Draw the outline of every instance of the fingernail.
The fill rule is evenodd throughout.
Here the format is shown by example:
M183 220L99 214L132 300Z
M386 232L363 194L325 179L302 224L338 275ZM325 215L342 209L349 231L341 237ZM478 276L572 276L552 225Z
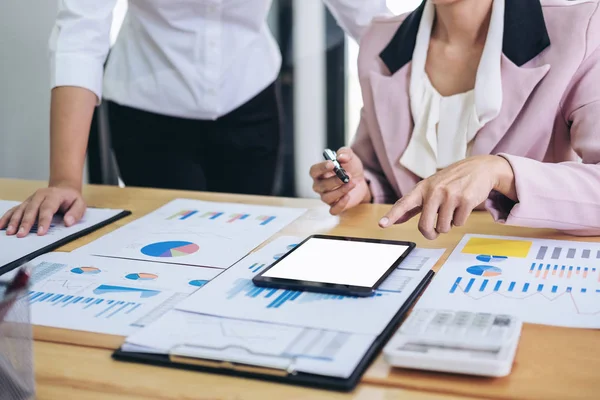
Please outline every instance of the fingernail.
M39 226L37 230L38 235L42 235L44 232L44 227L40 226Z
M379 222L379 225L383 227L387 227L388 226L390 221L389 220L387 217L383 217Z
M69 226L73 224L74 222L74 218L72 216L69 216L65 217L65 223Z
M23 234L25 233L25 229L22 227L21 226L18 232L19 234Z
M14 229L15 228L11 225L9 225L6 230L7 232L8 233L13 231Z

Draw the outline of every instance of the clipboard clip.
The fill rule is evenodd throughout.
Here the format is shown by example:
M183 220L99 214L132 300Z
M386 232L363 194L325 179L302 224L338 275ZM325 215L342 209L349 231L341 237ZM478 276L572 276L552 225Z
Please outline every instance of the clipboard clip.
M226 369L235 371L277 376L287 376L296 374L295 365L295 357L282 357L264 353L255 352L249 349L235 345L224 346L219 348L186 343L173 346L169 351L169 358L171 362L220 369ZM241 350L240 354L235 356L229 355L225 357L222 353L228 350ZM257 358L263 358L260 364L255 362Z

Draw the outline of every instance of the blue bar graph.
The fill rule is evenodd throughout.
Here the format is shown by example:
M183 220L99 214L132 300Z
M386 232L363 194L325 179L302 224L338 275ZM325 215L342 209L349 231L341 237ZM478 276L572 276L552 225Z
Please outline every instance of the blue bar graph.
M450 290L450 294L456 293L455 292L459 285L462 279L462 277L457 277L457 278L452 287Z
M276 219L276 217L274 216L272 216L268 218L263 221L260 225L266 225L270 223L272 221Z
M43 292L31 291L28 298L29 302L35 306L45 304L53 307L68 308L72 309L77 308L80 310L89 310L97 318L110 318L124 313L128 314L141 306L142 303L110 300L99 298L59 294Z
M475 278L471 278L465 289L465 293L468 293L470 290L475 281Z
M582 288L581 291L582 293L586 293L587 291L587 289L586 288Z
M482 292L484 291L487 285L489 280L488 279L484 279L480 287L479 291Z
M263 264L255 263L250 266L249 267L248 269L252 270L252 272L256 273L260 271L266 264Z
M533 272L535 269L536 263L532 263L530 270L530 272Z
M539 292L543 291L543 289L544 285L542 284L538 284L537 291Z
M510 283L508 291L511 292L512 292L516 284L517 283L513 281L513 282Z
M526 293L528 291L529 287L529 283L525 283L523 286L522 292Z
M269 299L268 304L264 307L269 308L279 308L289 302L297 301L302 303L326 300L350 300L361 299L357 296L347 296L328 294L313 293L291 290L285 290L273 288L264 288L255 286L251 280L243 279L238 279L227 293L227 299L232 300L240 296L249 299ZM377 291L370 297L380 297L384 295L381 291Z
M557 271L558 269L558 265L555 265L554 267L554 271Z
M558 288L555 284L552 288L552 293L557 293L557 290Z
M569 293L573 292L572 291L572 287L567 287L567 288L566 292Z
M214 220L218 218L224 214L223 212L218 212L220 213L217 213L210 217L211 220Z
M187 213L180 218L180 220L184 220L189 218L199 212L196 210L194 210Z
M498 280L495 285L494 290L495 292L499 291L500 288L502 284L502 281L500 280Z

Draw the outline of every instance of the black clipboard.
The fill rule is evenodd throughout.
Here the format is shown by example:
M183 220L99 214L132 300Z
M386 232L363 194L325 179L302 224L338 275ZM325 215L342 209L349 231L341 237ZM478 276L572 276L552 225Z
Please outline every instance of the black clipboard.
M338 391L352 391L358 384L363 374L381 351L386 343L392 336L400 323L434 276L434 271L429 271L425 277L390 321L382 333L375 339L350 377L346 379L299 372L291 374L284 370L241 364L235 364L225 361L218 361L145 353L125 352L119 349L114 352L112 356L115 360L181 369L220 374L231 376L260 379L267 381Z
M46 253L50 252L71 242L110 224L116 221L126 217L132 214L131 211L125 210L114 216L82 230L74 233L51 244L26 255L3 266L0 266L0 276Z

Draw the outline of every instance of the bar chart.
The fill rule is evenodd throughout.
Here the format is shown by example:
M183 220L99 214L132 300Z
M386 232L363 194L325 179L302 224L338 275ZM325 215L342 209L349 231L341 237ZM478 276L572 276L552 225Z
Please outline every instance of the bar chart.
M167 220L173 220L177 219L178 220L185 220L189 218L198 213L198 211L196 210L183 210L174 214L167 218Z
M553 294L562 293L571 293L575 291L582 293L595 293L600 294L600 288L596 288L564 285L549 284L525 281L507 280L496 280L472 278L465 278L460 276L456 278L449 290L449 294L462 293L466 294L471 293L490 294L497 293L523 293L527 294L536 293L549 293ZM600 301L600 296L597 300Z
M359 299L359 296L348 296L332 294L306 292L300 291L279 289L275 288L267 288L255 286L251 280L243 279L238 279L227 293L227 299L230 300L242 296L251 299L259 299L266 300L265 307L269 309L274 308L280 308L290 302L294 302L302 304L320 301L345 301ZM378 291L370 297L380 297L384 295L383 291Z
M590 244L589 248L574 247L552 246L543 245L538 248L535 258L541 261L565 259L570 260L576 259L587 260L600 260L600 249L594 247Z
M135 302L92 297L78 296L37 291L30 291L29 296L30 304L45 303L54 307L75 309L76 308L80 311L84 311L94 318L112 318L121 314L130 314L142 305L141 303Z
M596 267L581 266L537 263L533 262L529 269L529 274L537 278L546 280L551 278L554 279L582 279L592 281L600 282L600 269Z

